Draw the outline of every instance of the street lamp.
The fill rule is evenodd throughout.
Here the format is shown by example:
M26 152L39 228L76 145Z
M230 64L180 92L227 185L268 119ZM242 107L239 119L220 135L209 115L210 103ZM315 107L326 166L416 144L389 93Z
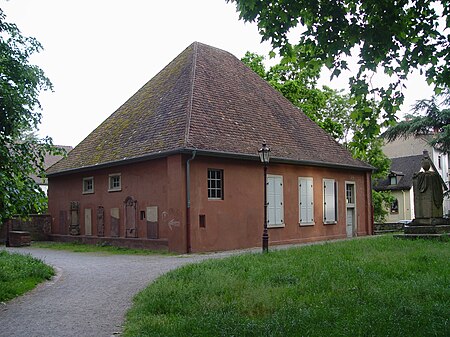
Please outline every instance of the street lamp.
M269 238L267 228L267 166L269 162L270 156L270 149L267 145L265 141L263 141L262 148L258 150L261 162L264 164L264 228L262 238L262 251L266 253L268 252L268 244Z

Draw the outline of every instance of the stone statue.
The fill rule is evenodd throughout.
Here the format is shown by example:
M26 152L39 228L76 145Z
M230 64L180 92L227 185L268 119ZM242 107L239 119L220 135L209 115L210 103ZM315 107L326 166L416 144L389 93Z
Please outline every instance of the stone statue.
M415 211L415 219L434 218L442 218L443 214L443 190L441 178L438 172L429 171L431 166L430 160L427 154L424 153L424 157L422 160L422 167L424 171L416 173L413 176L414 203Z

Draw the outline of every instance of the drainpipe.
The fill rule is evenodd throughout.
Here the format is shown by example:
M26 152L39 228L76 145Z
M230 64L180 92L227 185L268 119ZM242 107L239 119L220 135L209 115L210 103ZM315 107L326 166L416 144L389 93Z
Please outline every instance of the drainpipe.
M192 153L192 157L187 160L186 163L186 198L187 202L186 209L186 241L187 253L191 252L190 228L190 175L190 162L195 158L196 154L196 150L195 149Z

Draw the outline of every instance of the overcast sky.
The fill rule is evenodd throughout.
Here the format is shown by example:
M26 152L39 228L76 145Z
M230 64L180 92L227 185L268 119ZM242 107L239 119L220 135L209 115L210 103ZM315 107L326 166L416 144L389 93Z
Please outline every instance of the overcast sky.
M255 24L246 24L240 20L233 4L227 4L225 0L79 0L0 0L7 21L17 24L24 35L34 37L44 45L44 50L32 58L32 63L41 67L54 85L54 92L43 93L40 98L43 109L39 135L52 137L55 144L75 146L158 72L195 40L226 50L240 59L247 50L266 55L271 49L268 43L262 44ZM432 92L421 78L408 83L407 100L403 112L407 112L414 100L429 97ZM335 88L341 88L347 82L343 79L327 84Z

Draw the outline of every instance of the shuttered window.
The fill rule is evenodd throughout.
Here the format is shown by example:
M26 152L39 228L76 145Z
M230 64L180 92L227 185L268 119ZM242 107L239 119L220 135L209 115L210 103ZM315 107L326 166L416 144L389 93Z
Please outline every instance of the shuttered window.
M324 208L323 216L324 214L324 223L337 223L337 184L334 179L324 179L323 182L324 194L323 192L324 205L323 210Z
M306 224L310 225L314 223L314 208L313 185L313 178L307 177L301 177L298 179L299 183L299 221L301 225Z
M267 175L267 209L268 227L277 227L284 226L283 196L283 177L275 175Z

